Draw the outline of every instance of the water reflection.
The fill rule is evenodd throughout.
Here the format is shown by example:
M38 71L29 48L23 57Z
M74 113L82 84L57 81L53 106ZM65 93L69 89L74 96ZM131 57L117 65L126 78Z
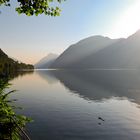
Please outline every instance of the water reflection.
M0 73L0 79L3 80L7 80L8 83L8 80L17 79L15 78L21 77L26 75L33 74L34 70L25 70L23 71L11 72L5 75L1 75Z
M109 99L113 97L118 97L121 99L127 98L132 101L138 104L140 104L140 71L138 70L83 70L79 71L69 70L58 70L54 71L38 71L39 75L43 78L48 80L46 81L54 81L57 79L66 87L71 91L76 94L79 94L80 97L84 98L89 100L100 101L104 99Z
M24 72L26 71L22 72L14 73L9 73L9 74L4 76L4 75L0 77L0 139L3 140L9 140L14 139L18 140L25 137L27 140L27 135L25 135L25 131L23 134L23 130L21 130L22 127L23 129L28 121L29 123L29 121L26 117L21 115L18 115L14 112L19 108L14 104L16 100L17 99L9 99L9 95L10 95L16 91L14 90L8 90L9 86L8 81L15 77L22 76L25 74L30 73L30 74L33 72L29 71Z
M38 75L40 75L41 78L45 80L48 84L53 84L57 82L57 78L55 77L51 71L47 70L39 70L37 71L36 71Z
M14 88L19 90L19 94L13 95L13 98L17 97L19 105L25 107L24 113L26 116L30 116L34 121L33 123L29 124L27 128L30 135L31 139L36 140L40 139L45 140L94 140L92 139L99 140L126 140L133 140L131 139L139 140L140 134L140 111L137 106L139 103L140 95L139 91L140 87L140 73L138 70L132 71L117 71L105 70L101 71L97 70L70 71L59 70L53 71L37 71L30 75L27 75L20 78L13 79L12 81Z

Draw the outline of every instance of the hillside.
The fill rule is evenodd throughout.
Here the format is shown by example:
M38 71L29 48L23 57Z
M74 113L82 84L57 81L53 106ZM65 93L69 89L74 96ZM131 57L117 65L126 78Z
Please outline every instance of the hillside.
M92 37L87 38L83 40L82 40L75 44L70 46L70 47L61 54L51 66L53 68L80 68L83 66L78 64L82 61L82 60L87 58L88 56L96 54L97 52L109 46L110 45L114 44L119 41L123 39L111 39L107 37L99 36L94 36Z
M97 36L91 37L81 41L76 44L71 46L59 56L56 60L51 66L53 68L71 69L75 69L75 68L79 69L84 68L139 68L140 66L139 56L140 56L139 51L140 53L140 31L137 31L137 32L126 39L115 39L117 40L106 38L108 37Z
M16 61L11 58L9 58L7 54L5 54L0 48L0 75L8 75L10 73L25 69L33 69L34 68L33 65L23 63Z

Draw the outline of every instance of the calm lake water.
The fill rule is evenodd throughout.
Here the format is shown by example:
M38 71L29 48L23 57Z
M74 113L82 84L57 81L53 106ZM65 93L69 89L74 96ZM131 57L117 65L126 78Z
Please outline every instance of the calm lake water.
M17 105L24 107L24 110L18 112L28 116L32 118L35 122L27 124L27 129L30 136L32 140L140 140L140 70L123 70L119 69L107 70L99 70L85 70L81 71L67 70L44 70L36 71L32 73L20 76L10 81L13 84L12 89L16 89L19 91L13 94L11 98L18 98Z

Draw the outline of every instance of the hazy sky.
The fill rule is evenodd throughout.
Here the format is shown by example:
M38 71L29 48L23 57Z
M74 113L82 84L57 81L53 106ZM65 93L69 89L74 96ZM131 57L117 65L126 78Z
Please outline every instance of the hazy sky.
M44 15L29 17L23 15L19 15L15 12L14 7L15 4L13 2L11 7L1 7L0 22L0 46L8 55L27 63L34 63L51 52L59 54L65 50L70 45L77 42L82 39L90 36L97 35L102 35L107 36L111 38L115 38L126 37L133 33L140 28L140 0L68 0L60 5L62 12L60 17L48 17Z

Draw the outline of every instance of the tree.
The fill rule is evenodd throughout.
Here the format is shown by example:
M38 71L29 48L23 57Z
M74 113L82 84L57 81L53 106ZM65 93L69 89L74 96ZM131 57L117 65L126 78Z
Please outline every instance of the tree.
M20 14L25 14L29 16L42 14L44 13L45 15L52 16L59 16L61 11L61 9L57 6L52 6L57 4L55 3L60 3L66 0L17 0L17 1L19 5L15 10ZM10 0L0 0L0 7L1 5L10 6Z

